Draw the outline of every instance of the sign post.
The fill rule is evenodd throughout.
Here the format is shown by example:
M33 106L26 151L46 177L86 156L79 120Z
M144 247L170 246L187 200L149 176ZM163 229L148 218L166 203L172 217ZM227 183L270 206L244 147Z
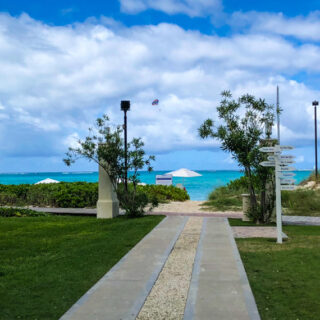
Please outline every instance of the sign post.
M259 164L265 167L275 167L276 193L276 212L277 234L277 243L283 243L282 234L282 217L281 194L281 190L285 190L287 191L291 190L295 190L295 186L292 184L296 181L290 178L296 175L288 171L292 171L296 168L287 166L294 163L294 156L290 155L281 155L282 150L291 150L294 148L290 146L283 146L277 145L273 147L264 147L260 148L260 151L263 152L273 153L273 155L268 157L268 161L264 161Z
M276 214L277 234L277 243L282 243L282 226L281 207L281 191L280 172L280 157L279 155L275 155L275 169L276 189Z

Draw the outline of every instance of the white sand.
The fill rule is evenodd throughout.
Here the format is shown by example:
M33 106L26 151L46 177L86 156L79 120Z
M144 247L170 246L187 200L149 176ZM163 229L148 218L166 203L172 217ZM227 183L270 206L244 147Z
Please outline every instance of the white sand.
M173 212L174 213L193 213L210 214L215 213L227 215L232 214L237 214L242 217L242 212L236 211L207 211L203 210L201 206L204 202L205 201L193 201L189 200L187 201L181 202L173 201L169 203L161 204L156 208L152 211L154 212L169 213Z

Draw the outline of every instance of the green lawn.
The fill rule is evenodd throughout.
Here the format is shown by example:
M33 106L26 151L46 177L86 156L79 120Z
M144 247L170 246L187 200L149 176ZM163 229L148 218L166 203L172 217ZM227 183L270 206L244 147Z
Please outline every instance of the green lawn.
M276 224L275 222L271 222L267 224L262 224L260 225L255 223L251 221L242 221L242 219L236 218L229 218L228 220L231 227L234 226L251 226L255 227L264 226L262 227L271 226L276 226Z
M137 219L130 219L122 217L111 220L97 220L96 218L88 217L51 216L47 217L7 218L0 218L0 319L35 319L44 320L57 319L66 311L124 255L153 228L164 218L160 216L149 216Z
M320 309L320 278L319 274L320 266L320 227L316 226L284 226L284 231L288 236L290 240L285 241L282 245L276 244L275 240L267 239L237 239L237 243L259 310L262 319L297 320L312 320L319 319Z

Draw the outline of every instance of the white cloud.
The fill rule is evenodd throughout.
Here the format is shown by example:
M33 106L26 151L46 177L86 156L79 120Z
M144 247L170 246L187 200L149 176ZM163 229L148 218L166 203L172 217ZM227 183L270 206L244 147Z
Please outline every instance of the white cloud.
M203 141L198 138L197 129L207 117L217 118L215 108L220 100L219 93L226 88L232 90L236 96L248 92L260 97L265 97L268 102L275 102L275 85L280 84L281 102L285 110L281 119L283 140L298 145L312 143L313 135L312 100L319 96L320 92L310 88L304 84L290 79L292 75L306 71L318 76L320 69L320 48L315 44L297 45L279 36L264 34L235 35L228 37L209 36L196 32L186 31L176 25L164 24L126 28L117 24L107 25L96 21L66 26L49 26L34 20L26 15L17 18L1 13L0 18L0 67L2 74L0 81L0 100L10 121L0 121L0 148L2 154L15 155L62 155L74 137L85 135L97 116L105 112L109 114L115 124L123 121L119 100L132 99L132 109L129 113L129 136L140 136L144 138L148 150L152 152L162 152L185 149L218 147L218 143L213 141ZM151 102L158 97L160 101L159 107L152 106Z
M301 155L299 156L294 160L298 163L302 163L306 160L305 159L303 155Z
M128 13L133 14L144 11L148 9L152 9L164 12L171 15L174 14L185 14L191 17L199 17L204 16L213 15L220 12L222 8L222 4L221 0L163 0L159 1L151 0L120 0L121 6L121 11Z
M78 142L80 138L78 133L76 132L74 132L66 137L63 143L67 148L72 147L70 148L75 148L79 147L79 142Z
M259 32L275 34L283 36L289 36L304 40L320 41L320 11L314 11L307 16L287 17L282 14L284 13L240 12L233 13L230 20L230 24L235 27L242 28L247 27L253 32Z

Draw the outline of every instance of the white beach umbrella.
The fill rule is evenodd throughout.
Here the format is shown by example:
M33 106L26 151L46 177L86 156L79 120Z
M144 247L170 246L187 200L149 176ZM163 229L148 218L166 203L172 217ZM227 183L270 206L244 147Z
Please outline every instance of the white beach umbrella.
M184 178L197 177L202 176L202 175L196 172L185 168L182 168L168 173L166 173L172 175L174 177L182 177L183 179L183 185L184 183Z
M188 169L182 168L168 173L166 174L170 174L175 177L184 177L182 178L195 177L202 176L202 175L194 171Z
M34 184L47 184L53 183L57 183L61 182L53 179L47 178L45 179L40 181Z

